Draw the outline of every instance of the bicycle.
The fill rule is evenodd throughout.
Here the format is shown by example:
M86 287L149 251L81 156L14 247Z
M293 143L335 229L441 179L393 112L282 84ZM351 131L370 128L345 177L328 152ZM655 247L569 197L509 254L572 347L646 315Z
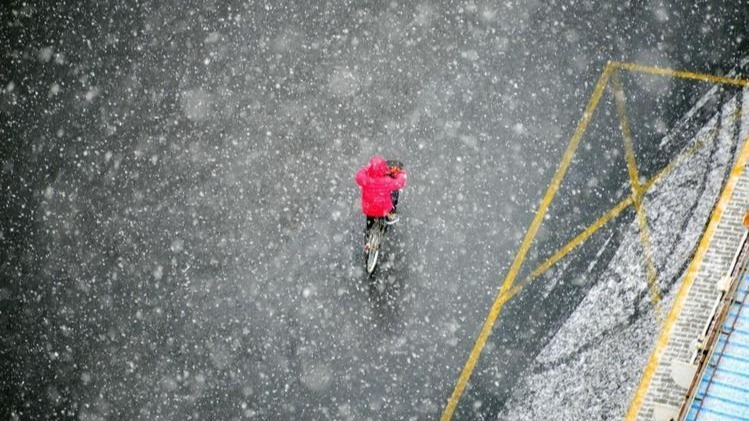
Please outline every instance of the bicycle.
M367 227L365 237L366 237L365 252L365 269L369 277L373 275L376 269L380 255L380 250L383 244L388 227L398 220L392 222L388 221L387 217L373 218L373 221ZM390 174L394 177L397 172L404 170L401 162L396 160L388 160L387 162L390 169ZM399 196L399 190L391 192L393 204L393 212L395 212Z

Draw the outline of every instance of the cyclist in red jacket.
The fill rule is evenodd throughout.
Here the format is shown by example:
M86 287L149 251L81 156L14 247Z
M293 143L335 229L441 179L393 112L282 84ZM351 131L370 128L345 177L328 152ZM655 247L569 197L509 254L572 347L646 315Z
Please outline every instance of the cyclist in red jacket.
M375 219L385 217L389 224L397 222L398 218L395 212L398 196L398 191L406 186L406 172L401 169L399 165L389 166L387 161L383 157L376 156L370 159L369 164L361 168L356 174L356 181L361 190L361 208L367 219L367 227L369 228Z

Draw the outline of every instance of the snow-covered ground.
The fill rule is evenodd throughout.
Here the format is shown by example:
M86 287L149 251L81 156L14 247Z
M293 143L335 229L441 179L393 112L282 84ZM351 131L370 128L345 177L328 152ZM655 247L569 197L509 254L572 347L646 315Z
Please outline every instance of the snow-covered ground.
M632 391L637 385L659 329L646 283L645 263L637 223L633 218L606 270L585 281L594 284L587 296L528 368L499 418L511 420L566 419L611 419L621 417L626 410ZM720 191L738 143L741 120L737 111L741 105L740 96L729 99L689 144L705 142L704 146L648 191L645 200L659 285L663 294L662 306L667 311L682 279L682 273L690 259Z
M715 72L732 67L746 39L747 9L738 1L707 5L676 1L609 2L445 0L401 1L300 0L290 1L203 0L73 1L36 2L9 0L0 9L0 243L0 419L78 418L83 419L433 419L439 415L506 269L604 63L612 59ZM361 276L361 217L353 172L375 153L401 158L411 173L402 201L402 222L392 233L394 263L383 272L387 293L370 295ZM654 137L707 88L648 78L628 86L641 105L631 110L633 121L647 121L639 135ZM568 182L579 193L544 224L545 248L585 219L576 202L598 208L602 189L620 189L619 174L579 171ZM587 284L569 301L549 293L539 300L551 323L505 314L496 329L552 335L587 291ZM599 124L595 146L609 150L594 162L598 169L622 168L616 126ZM512 386L518 378L511 372L479 393L478 417L500 410L484 398ZM511 335L496 335L495 353L536 355L540 344L513 342ZM637 152L644 168L672 155L651 142ZM483 358L498 370L521 371L525 361Z

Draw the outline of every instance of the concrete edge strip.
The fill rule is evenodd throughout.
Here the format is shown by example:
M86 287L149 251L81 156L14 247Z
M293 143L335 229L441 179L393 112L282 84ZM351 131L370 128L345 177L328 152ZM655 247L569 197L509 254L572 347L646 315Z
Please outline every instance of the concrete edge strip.
M679 290L651 355L645 368L641 381L634 395L624 419L627 421L631 421L636 419L643 404L652 379L659 364L671 335L673 327L685 304L688 293L700 267L724 210L732 198L733 192L740 176L743 172L749 155L749 136L743 139L741 151L731 172L727 183L711 216L707 227L701 239L694 257L687 270L686 276Z

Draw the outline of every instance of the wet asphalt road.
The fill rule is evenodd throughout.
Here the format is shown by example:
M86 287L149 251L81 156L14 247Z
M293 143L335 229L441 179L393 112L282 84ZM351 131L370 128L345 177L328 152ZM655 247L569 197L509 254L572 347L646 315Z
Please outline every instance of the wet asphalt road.
M510 262L605 62L610 59L721 73L735 65L744 45L745 6L651 2L646 6L550 3L438 2L211 2L67 3L39 6L15 4L3 10L0 122L2 169L0 295L2 419L435 419L441 412ZM507 307L478 367L476 381L462 399L457 418L488 418L497 413L519 373L586 293L585 285L551 291L532 287ZM626 192L626 174L608 95L583 149L553 208L525 269L542 259ZM353 173L375 153L403 160L411 174L399 206L403 220L388 234L384 265L371 285L362 272L362 228ZM705 86L623 77L632 98L639 162L647 175L675 153L650 143L704 92ZM570 272L617 230L603 231L568 264Z

